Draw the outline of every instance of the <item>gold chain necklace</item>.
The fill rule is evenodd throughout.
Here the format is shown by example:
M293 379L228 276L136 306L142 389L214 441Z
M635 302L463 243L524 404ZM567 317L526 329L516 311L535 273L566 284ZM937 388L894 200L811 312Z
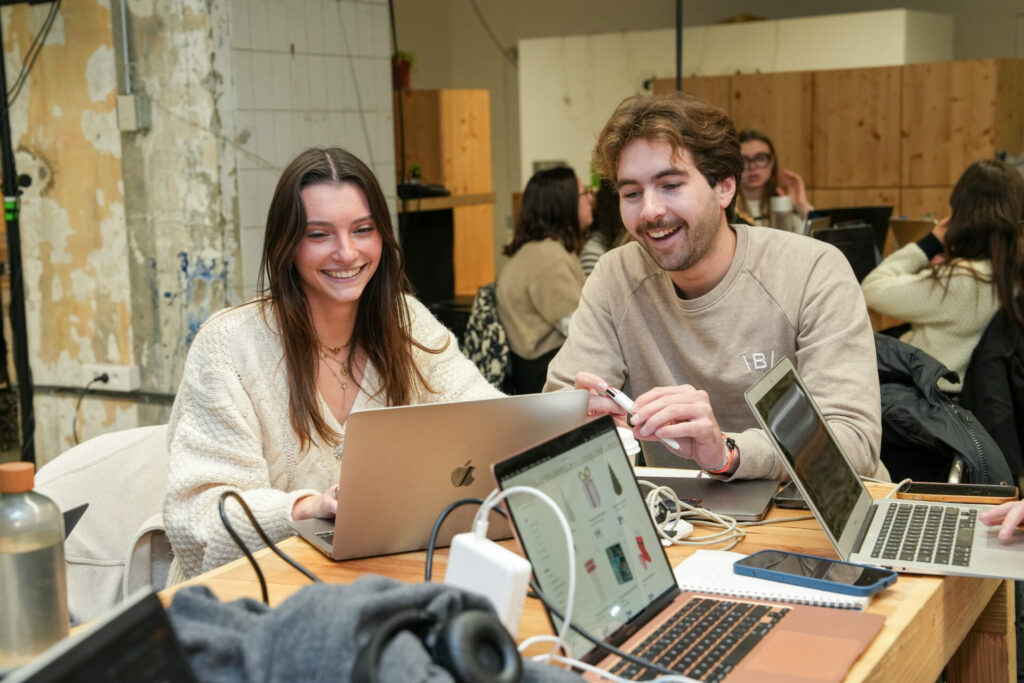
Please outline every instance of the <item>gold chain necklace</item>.
M336 357L340 354L342 350L348 348L349 344L348 343L341 345L332 347L330 346L326 346L322 347L322 353L324 350L328 352L331 356Z
M348 386L347 378L350 371L348 363L341 360L333 356L329 356L327 353L321 352L320 356L331 373L336 378L343 393L347 390ZM339 366L338 370L335 370L329 361L331 360L337 362Z
M342 351L349 347L349 343L334 347L329 346L321 347L319 354L325 365L338 382L339 386L342 391L342 400L343 404L347 404L347 395L348 383L347 379L350 375L350 367L348 361L342 361L339 357ZM344 450L344 430L341 435L340 441L333 449L333 455L337 460L341 460ZM338 363L338 370L334 369L330 362L332 360Z

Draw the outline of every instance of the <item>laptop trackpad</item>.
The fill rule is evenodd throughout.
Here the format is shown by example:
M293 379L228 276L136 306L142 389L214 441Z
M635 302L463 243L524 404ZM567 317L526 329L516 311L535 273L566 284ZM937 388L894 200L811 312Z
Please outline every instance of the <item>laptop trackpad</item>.
M745 673L756 673L758 680L765 682L776 681L841 681L863 649L863 644L855 640L795 632L776 631L764 644L769 646L757 648L741 665ZM799 671L794 670L794 663L799 663Z
M998 537L999 526L983 529L982 535L984 540L983 547L987 549L992 549L1000 551L1019 546L1024 546L1024 534L1016 533L1009 539L1004 541Z

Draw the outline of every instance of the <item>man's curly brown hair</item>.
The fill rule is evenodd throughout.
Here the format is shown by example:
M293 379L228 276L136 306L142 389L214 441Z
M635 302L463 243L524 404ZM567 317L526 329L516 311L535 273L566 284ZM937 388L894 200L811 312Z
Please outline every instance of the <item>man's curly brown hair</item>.
M737 132L731 119L721 110L694 96L679 92L665 94L629 97L621 103L600 133L593 155L594 166L608 179L617 184L617 165L622 151L626 145L636 139L656 140L669 143L677 154L681 155L685 149L689 152L695 165L713 188L721 180L731 176L738 181L743 169L743 164ZM729 204L728 213L731 219L733 204Z

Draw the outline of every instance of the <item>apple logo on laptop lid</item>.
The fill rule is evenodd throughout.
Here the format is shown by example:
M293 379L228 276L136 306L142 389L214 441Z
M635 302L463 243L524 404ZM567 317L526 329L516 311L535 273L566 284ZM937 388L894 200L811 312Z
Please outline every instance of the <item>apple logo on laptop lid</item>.
M456 467L451 474L451 482L456 487L463 487L471 485L474 481L473 472L475 466L471 465L471 460L467 460L464 466Z

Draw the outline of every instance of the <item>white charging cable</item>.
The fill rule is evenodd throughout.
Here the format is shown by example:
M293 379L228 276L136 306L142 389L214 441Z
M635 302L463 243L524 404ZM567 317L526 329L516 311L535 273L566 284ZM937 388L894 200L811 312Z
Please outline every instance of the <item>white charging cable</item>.
M747 534L732 517L717 514L705 508L697 507L679 499L676 493L669 487L656 485L648 481L638 479L638 484L650 490L644 498L652 519L664 508L666 516L663 522L655 524L660 537L673 544L701 546L728 543L724 550L733 549ZM694 523L721 528L717 532L697 537L691 536L693 527L689 519ZM680 521L686 526L681 528ZM668 501L667 506L661 501Z
M604 679L624 683L630 683L630 679L623 678L590 664L574 658L560 655L554 652L536 655L530 658L534 662L551 662L569 665L599 676ZM656 679L648 679L660 683L700 683L695 679L679 674L668 675L660 674ZM541 635L526 639L520 646L520 652L537 643L557 641L557 637L548 635Z
M514 486L504 490L494 490L488 496L478 510L473 525L473 531L479 538L486 538L490 510L510 494L527 493L535 496L547 504L554 512L565 534L566 546L569 567L568 576L568 592L562 625L557 636L551 655L555 656L560 649L564 648L567 652L571 652L566 640L570 625L574 603L576 584L576 573L574 547L571 531L567 519L555 501L539 489L527 486Z
M883 498L892 498L904 484L912 483L913 480L910 478L905 478L896 484ZM892 483L890 482L882 482L885 483Z

